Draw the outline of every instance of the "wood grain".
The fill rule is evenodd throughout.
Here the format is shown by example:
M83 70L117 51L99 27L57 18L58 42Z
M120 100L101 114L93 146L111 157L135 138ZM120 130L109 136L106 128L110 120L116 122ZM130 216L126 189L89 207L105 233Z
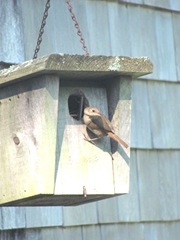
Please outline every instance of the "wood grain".
M112 84L108 84L107 90L108 94L108 99L109 115L116 134L121 138L129 145L128 149L123 148L122 146L118 145L113 142L111 142L112 147L113 161L114 178L114 182L115 192L119 192L120 188L124 187L124 193L128 192L129 180L129 171L130 149L130 137L131 115L131 78L120 77L119 81L112 79Z
M8 85L12 83L20 80L25 81L27 78L32 77L39 76L46 73L51 74L55 74L65 79L77 80L81 79L88 80L96 79L97 77L101 80L108 79L109 76L115 76L126 75L136 77L142 76L152 72L153 70L153 65L147 57L133 58L129 57L113 56L104 56L100 55L92 56L79 55L57 54L51 54L46 56L36 59L28 61L18 65L14 65L7 69L2 70L0 73L0 87L4 85Z
M69 115L68 108L68 97L74 89L71 87L60 87L59 104L58 137L57 152L59 152L56 163L55 194L83 194L83 186L85 186L87 190L87 194L110 194L114 193L113 181L112 162L110 154L110 146L109 139L105 138L96 145L94 145L84 140L85 127L82 123L75 120ZM102 112L107 111L106 93L104 88L81 88L90 103L90 105L100 107Z
M57 115L58 86L59 82L57 77L53 76L44 77L37 79L31 79L25 83L18 83L13 85L9 88L0 88L0 95L1 102L0 111L0 131L1 135L0 144L0 150L1 162L0 175L1 203L20 199L42 193L53 193L54 185L55 150L56 137Z

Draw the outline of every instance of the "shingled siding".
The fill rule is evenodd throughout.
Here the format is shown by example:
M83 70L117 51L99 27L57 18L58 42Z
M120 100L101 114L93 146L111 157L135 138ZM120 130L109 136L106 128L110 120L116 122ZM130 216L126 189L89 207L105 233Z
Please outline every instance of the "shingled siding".
M180 29L180 0L132 0L128 1L78 0L71 0L72 4L87 44L90 54L138 56L148 56L154 64L154 73L133 82L133 90L132 99L133 105L132 112L131 159L130 166L131 170L130 177L130 193L123 196L75 207L40 207L32 208L21 207L14 208L0 207L0 240L15 239L42 239L87 239L112 239L133 240L140 239L150 240L154 239L173 240L179 239L180 231L180 188L179 184L180 176L180 110L179 106L180 100L180 39L179 35ZM0 61L13 62L21 62L32 58L46 0L39 1L23 0L15 1L0 1L0 22L2 27L0 31ZM74 54L84 54L66 6L65 1L53 0L51 6L39 56L59 52Z
M3 240L9 239L13 239L20 240L18 239L29 240L46 240L53 239L60 240L58 239L68 240L72 239L85 240L90 240L95 239L102 240L106 239L139 240L145 240L164 239L168 239L179 240L180 228L180 222L171 222L155 223L134 223L116 224L96 225L88 226L72 227L64 228L60 227L52 228L30 229L24 230L18 230L4 231L0 233L0 239ZM11 238L8 237L11 236Z

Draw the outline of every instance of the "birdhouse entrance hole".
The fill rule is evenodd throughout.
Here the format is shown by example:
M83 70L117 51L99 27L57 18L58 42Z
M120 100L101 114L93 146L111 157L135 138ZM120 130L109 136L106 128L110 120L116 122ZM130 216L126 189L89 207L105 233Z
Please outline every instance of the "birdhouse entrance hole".
M77 89L78 90L74 90L69 96L68 101L68 107L70 116L76 120L80 121L82 119L84 108L89 106L89 102L85 95L81 90Z

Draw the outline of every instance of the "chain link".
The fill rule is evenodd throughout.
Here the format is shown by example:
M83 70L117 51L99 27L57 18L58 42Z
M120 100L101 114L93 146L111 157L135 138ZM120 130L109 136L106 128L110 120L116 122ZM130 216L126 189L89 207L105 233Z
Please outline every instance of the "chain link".
M68 9L71 15L72 20L74 21L74 25L77 30L77 34L80 38L80 42L82 45L82 47L84 51L86 56L89 56L89 53L87 47L85 43L85 40L84 39L78 23L75 15L73 12L73 9L70 3L70 0L65 0L68 6Z
M45 6L45 10L44 12L42 21L40 29L38 38L36 47L34 53L33 59L36 59L37 57L37 55L40 49L40 47L42 40L42 36L44 32L44 29L46 24L46 20L48 16L48 11L50 7L50 0L47 0L47 2Z
M47 0L47 2L45 6L45 10L44 12L42 21L41 26L40 28L37 42L33 57L33 59L36 59L37 57L37 55L40 49L40 47L42 40L42 36L44 32L44 29L46 24L46 20L48 16L48 11L50 7L50 0ZM80 42L84 51L86 56L89 56L89 53L84 39L78 23L75 15L73 11L73 9L70 3L70 0L65 0L68 6L68 9L71 15L72 20L74 21L74 25L77 30L77 34L80 38Z

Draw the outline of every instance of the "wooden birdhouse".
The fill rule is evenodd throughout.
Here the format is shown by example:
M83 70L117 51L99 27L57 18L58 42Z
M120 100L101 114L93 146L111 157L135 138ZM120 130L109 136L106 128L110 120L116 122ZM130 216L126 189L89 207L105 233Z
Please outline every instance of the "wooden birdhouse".
M130 147L131 112L131 87L132 79L152 72L152 65L148 58L141 58L94 56L66 55L53 54L35 60L31 60L20 65L15 65L0 71L0 205L21 206L77 205L118 195L128 193L129 185ZM115 133L129 144L127 149L109 138L105 137L93 142L88 141L89 132L82 120L83 112L87 106L97 107L112 123Z

